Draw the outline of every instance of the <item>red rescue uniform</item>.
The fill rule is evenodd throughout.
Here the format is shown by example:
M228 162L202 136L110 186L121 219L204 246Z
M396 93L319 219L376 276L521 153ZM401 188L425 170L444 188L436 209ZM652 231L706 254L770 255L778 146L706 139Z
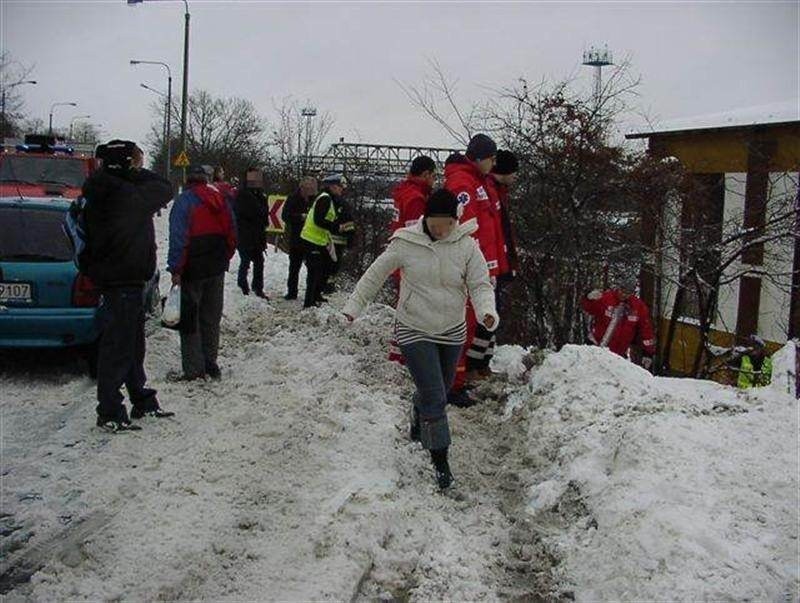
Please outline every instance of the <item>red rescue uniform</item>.
M619 290L607 290L597 299L590 299L587 295L581 302L582 308L594 318L592 334L596 344L600 345L614 319L616 310L620 315L612 333L607 342L607 346L612 352L626 357L630 347L634 342L642 347L646 355L653 356L656 350L653 328L648 307L641 299L633 295L623 302Z

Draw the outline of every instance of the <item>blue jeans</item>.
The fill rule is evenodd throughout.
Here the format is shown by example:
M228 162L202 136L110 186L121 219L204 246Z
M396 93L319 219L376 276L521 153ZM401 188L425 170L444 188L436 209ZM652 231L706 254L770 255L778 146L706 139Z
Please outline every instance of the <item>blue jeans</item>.
M448 447L451 441L446 412L447 394L453 382L457 363L461 353L462 345L446 345L423 341L399 346L406 360L406 365L415 383L417 390L414 396L414 406L420 419L420 439L424 449L435 450Z

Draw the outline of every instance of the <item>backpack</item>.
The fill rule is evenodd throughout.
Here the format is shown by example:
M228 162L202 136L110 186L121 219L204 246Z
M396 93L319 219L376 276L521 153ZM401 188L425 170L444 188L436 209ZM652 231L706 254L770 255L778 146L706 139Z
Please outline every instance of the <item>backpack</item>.
M81 196L72 201L62 226L63 230L70 242L73 253L73 261L75 265L81 273L87 273L90 260L90 255L88 235L86 225L86 211L88 202L85 197Z

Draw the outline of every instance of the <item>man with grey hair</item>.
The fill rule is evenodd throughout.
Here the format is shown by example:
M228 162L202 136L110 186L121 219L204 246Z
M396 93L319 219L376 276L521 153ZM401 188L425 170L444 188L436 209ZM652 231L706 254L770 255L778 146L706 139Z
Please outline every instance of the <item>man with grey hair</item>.
M172 284L181 286L181 313L180 330L183 378L189 380L206 377L219 380L221 373L217 361L220 322L222 314L224 293L224 276L236 246L236 237L231 209L221 193L208 183L212 176L210 167L196 165L188 170L186 188L173 205L170 215L168 270L172 275Z

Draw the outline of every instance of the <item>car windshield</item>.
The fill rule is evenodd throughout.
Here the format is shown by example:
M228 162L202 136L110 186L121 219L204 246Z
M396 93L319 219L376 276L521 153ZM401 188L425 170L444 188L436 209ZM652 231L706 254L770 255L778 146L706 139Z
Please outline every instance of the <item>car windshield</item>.
M18 155L7 155L0 165L0 181L27 183L31 184L50 183L60 184L70 187L81 187L88 174L85 161L79 158L69 159L50 157Z
M13 207L0 207L0 261L69 261L72 256L69 241L62 227L65 217L65 212L12 206Z

